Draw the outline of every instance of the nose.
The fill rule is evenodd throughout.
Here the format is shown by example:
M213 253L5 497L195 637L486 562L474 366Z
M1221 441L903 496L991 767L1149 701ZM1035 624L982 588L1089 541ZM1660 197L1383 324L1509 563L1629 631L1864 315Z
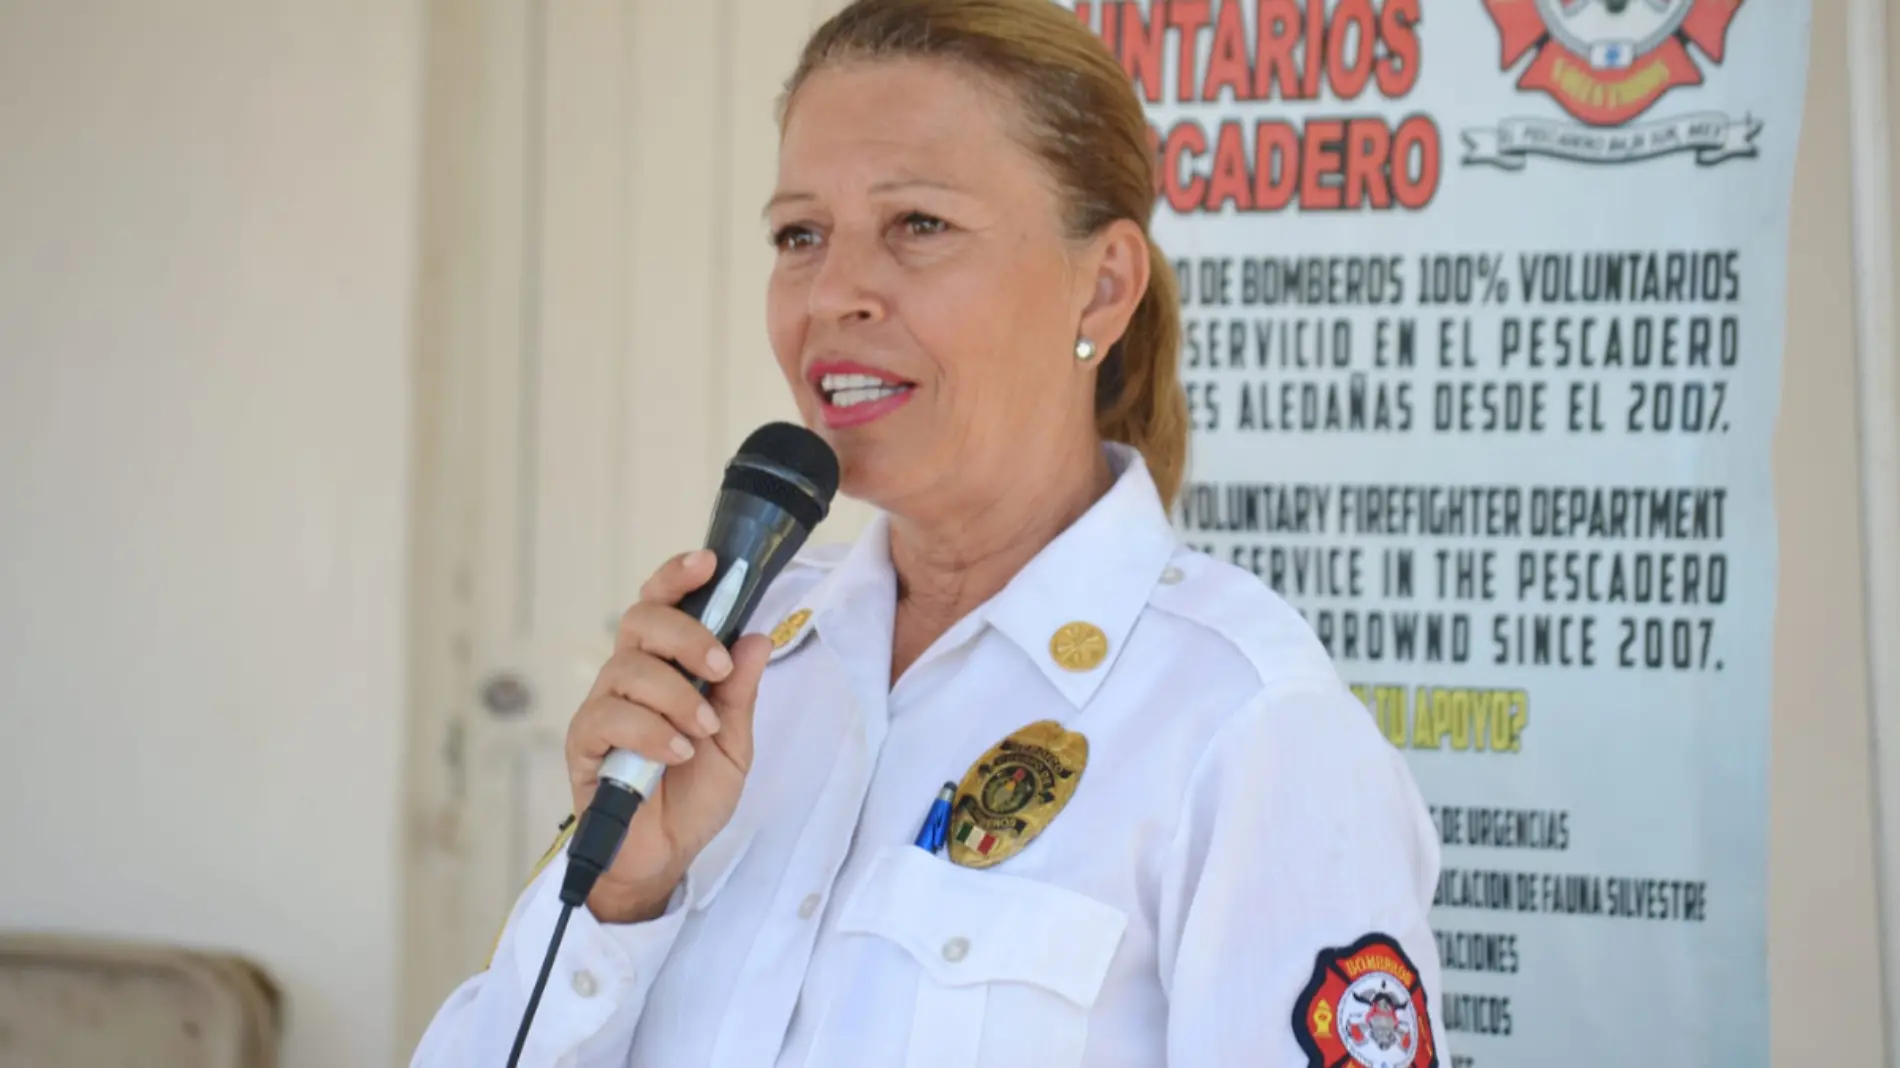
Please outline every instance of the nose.
M837 321L875 321L883 317L885 306L880 283L880 250L876 243L835 231L824 248L823 256L809 292L809 312L814 319Z

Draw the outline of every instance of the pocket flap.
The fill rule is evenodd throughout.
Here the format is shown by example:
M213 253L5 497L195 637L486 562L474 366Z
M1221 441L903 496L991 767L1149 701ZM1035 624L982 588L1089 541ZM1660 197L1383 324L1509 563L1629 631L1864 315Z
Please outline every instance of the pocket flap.
M947 986L1013 981L1045 988L1085 1009L1092 1006L1121 940L1128 919L1122 911L1080 893L1057 886L987 870L966 869L912 846L883 851L839 917L841 932L881 936L906 949L933 980Z

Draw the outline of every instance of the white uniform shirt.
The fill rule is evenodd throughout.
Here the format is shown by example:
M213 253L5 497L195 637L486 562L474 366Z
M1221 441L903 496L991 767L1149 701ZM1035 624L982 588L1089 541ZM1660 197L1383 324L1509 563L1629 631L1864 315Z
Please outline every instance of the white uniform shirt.
M1450 1065L1435 1030L1440 964L1427 918L1439 867L1435 832L1406 767L1347 689L1305 622L1254 575L1180 545L1138 453L1110 445L1116 485L990 601L943 635L892 688L888 683L896 593L885 522L877 519L853 547L808 550L779 577L753 620L788 637L764 672L755 719L756 759L732 821L696 861L663 917L637 925L603 925L577 908L531 1031L522 1066L766 1068L1125 1068L1335 1065L1350 1049L1378 1067ZM991 868L964 867L912 844L934 798L1013 731L1046 719L1087 737L1088 756L1072 798L1022 850ZM415 1053L416 1068L504 1065L557 916L563 853L524 890L489 967L449 997ZM1077 621L1099 629L1107 654L1086 670L1058 664L1051 638Z

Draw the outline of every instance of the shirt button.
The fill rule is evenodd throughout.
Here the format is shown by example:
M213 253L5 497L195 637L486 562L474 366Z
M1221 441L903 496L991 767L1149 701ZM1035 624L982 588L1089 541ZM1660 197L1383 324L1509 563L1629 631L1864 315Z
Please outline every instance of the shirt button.
M598 989L597 981L590 971L582 970L574 974L572 980L572 987L575 993L582 998L591 998L597 993Z
M959 962L964 959L967 954L969 947L968 941L961 937L955 937L946 942L942 949L942 956L948 961L954 963Z
M801 902L798 908L798 914L801 919L809 919L817 912L822 900L819 894L814 893L806 896Z
M1184 574L1179 568L1173 567L1168 567L1161 575L1160 580L1163 584L1170 585L1178 584L1184 578Z

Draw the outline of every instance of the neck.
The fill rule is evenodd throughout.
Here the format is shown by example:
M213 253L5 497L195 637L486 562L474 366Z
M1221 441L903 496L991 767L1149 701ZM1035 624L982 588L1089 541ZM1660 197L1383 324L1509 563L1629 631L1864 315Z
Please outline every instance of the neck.
M893 684L917 657L957 621L1001 591L1024 566L1091 507L1111 487L1114 475L1099 444L1090 438L1083 448L1060 454L1052 450L1042 453L1033 469L1021 471L1002 492L977 505L954 508L928 517L892 515L890 522L890 551L898 588L892 668Z

